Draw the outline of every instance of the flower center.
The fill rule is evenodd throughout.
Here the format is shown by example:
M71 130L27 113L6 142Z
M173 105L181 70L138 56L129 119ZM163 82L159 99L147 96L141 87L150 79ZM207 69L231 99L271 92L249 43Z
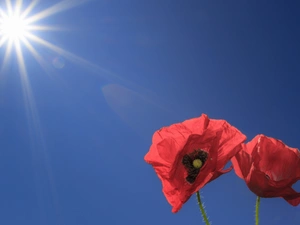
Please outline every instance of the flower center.
M201 160L199 159L195 159L194 161L193 159L193 164L194 168L198 169L202 167L203 164Z
M195 181L201 169L205 163L208 157L208 153L206 151L199 149L198 150L194 150L194 151L188 154L184 155L182 159L182 163L186 169L188 176L185 178L186 180L189 184L193 184Z

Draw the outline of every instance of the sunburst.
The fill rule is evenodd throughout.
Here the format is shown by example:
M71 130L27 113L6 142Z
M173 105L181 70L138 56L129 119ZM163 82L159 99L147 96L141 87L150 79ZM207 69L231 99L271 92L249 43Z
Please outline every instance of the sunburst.
M0 11L1 16L0 25L1 44L2 42L3 44L6 40L10 42L17 41L21 40L21 39L25 38L27 31L28 33L29 27L27 22L26 24L26 18L25 20L24 16L20 15L20 12L16 10L17 11L10 11L9 14L4 13L6 12Z
M16 0L14 5L11 0L5 0L6 8L0 4L0 49L6 50L0 71L0 75L1 75L14 49L17 55L19 71L23 79L27 79L26 67L23 56L23 50L22 46L25 46L44 69L49 68L47 63L39 53L37 49L33 47L33 43L40 45L62 56L70 61L86 68L99 75L104 76L105 79L123 82L126 82L122 78L113 73L70 52L48 41L43 39L35 34L36 31L46 31L61 30L61 28L56 26L56 27L39 24L41 20L61 12L94 0L63 0L37 13L32 14L33 9L40 0L31 0L30 4L26 7L23 7L23 0Z
M34 33L37 31L46 31L61 30L61 28L39 24L42 19L84 3L91 0L63 0L52 6L32 15L32 12L39 0L32 0L28 6L24 8L22 0L16 0L14 5L11 0L5 0L6 7L0 7L0 48L5 50L5 55L2 64L1 72L7 64L13 50L15 50L18 60L18 64L21 76L26 74L26 69L22 51L22 46L26 46L27 50L29 50L35 59L43 66L45 63L43 59L36 49L33 47L32 43L38 44L50 49L58 54L67 56L65 58L76 58L76 56L67 51L60 48L54 44L47 41L39 37ZM85 61L79 57L82 61Z

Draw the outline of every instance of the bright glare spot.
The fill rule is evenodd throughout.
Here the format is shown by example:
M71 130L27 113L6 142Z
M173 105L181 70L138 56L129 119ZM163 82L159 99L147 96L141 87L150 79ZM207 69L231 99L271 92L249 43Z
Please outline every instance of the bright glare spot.
M56 31L63 30L58 26L49 26L40 24L40 21L57 13L61 12L89 1L90 0L61 0L55 4L41 11L33 13L34 8L38 4L39 0L0 0L0 50L4 49L4 56L2 60L2 67L0 64L0 73L1 75L8 64L13 51L16 53L18 66L23 77L27 73L25 60L23 56L23 50L28 50L32 55L41 65L45 69L47 68L49 63L41 56L36 48L38 45L51 50L57 54L62 56L65 58L70 58L82 62L86 61L53 44L43 39L35 33L39 33L49 31ZM64 62L63 58L57 58L53 64L54 68L64 68Z
M32 35L31 28L33 25L31 21L28 21L29 17L28 18L29 14L36 2L34 0L25 10L22 6L22 1L20 0L16 1L15 5L13 6L11 0L6 0L6 9L1 7L0 10L0 48L5 44L12 44L16 47L17 44L23 42L27 40L29 35Z
M5 15L2 15L0 23L0 35L4 37L3 38L8 40L9 41L16 41L20 40L24 38L27 31L28 30L26 22L22 19L18 13L13 14L15 15L8 16L4 14Z

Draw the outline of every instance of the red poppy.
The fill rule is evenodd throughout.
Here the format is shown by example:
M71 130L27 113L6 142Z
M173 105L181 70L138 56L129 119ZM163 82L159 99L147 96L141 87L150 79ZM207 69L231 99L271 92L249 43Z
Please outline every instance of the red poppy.
M281 197L294 206L300 205L300 194L290 187L300 179L300 153L298 149L289 147L279 140L261 135L257 135L253 140L246 144L242 145L243 149L236 156L231 159L236 173L240 178L244 179L250 190L258 196L267 198L276 197Z
M162 182L163 188L163 192L168 201L172 206L172 212L176 213L189 198L206 184L223 174L228 172L233 168L223 169L228 161L241 149L240 144L247 138L239 130L232 126L224 120L219 120L209 119L207 115L202 114L201 117L192 119L160 129L154 133L151 147L145 157L145 161L153 166L155 171Z

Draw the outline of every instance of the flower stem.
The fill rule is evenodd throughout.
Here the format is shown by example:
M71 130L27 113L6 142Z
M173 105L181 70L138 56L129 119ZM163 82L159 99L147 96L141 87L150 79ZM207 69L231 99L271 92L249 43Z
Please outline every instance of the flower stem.
M257 196L256 203L256 212L255 217L256 223L254 224L259 225L259 212L260 202L260 198L261 197Z
M210 224L207 217L205 210L203 206L200 198L200 194L198 190L196 193L199 207L204 221L206 225L210 225Z

